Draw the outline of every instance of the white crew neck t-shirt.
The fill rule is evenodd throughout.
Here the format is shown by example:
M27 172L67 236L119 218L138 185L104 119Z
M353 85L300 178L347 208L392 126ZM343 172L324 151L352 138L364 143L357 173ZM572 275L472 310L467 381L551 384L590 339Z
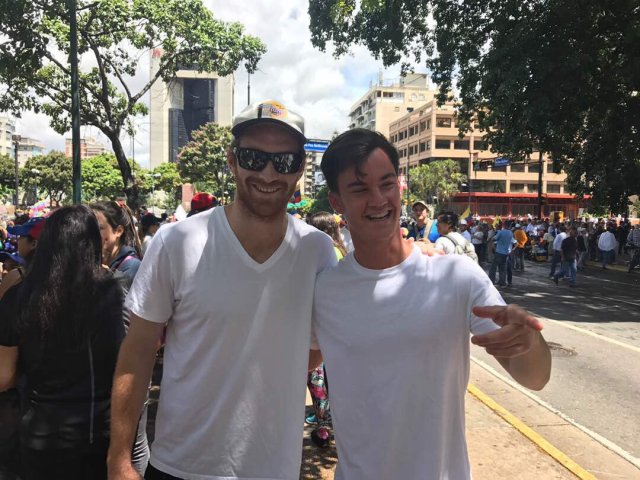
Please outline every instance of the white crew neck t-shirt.
M300 469L307 368L310 342L313 294L317 273L336 262L333 244L327 235L290 216L284 241L268 260L260 265L248 255L231 229L222 206L160 229L148 249L125 304L137 316L153 322L168 322L162 385L150 462L157 469L180 478L201 480L258 479L298 480Z
M339 460L335 480L442 479L461 480L471 478L465 437L464 398L469 376L470 331L479 334L500 328L490 320L477 318L471 314L472 307L482 305L504 305L504 301L483 270L468 257L457 255L426 257L415 247L410 256L397 266L382 270L371 270L360 266L352 253L335 267L324 271L318 278L314 303L314 330L322 352L330 388L331 409Z

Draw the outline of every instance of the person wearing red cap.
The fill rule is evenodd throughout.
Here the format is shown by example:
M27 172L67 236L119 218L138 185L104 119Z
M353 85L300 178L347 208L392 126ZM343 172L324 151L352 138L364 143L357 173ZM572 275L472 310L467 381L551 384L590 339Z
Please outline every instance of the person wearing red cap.
M23 224L10 227L7 229L9 233L18 237L17 246L17 253L24 261L24 266L28 265L35 252L38 240L45 224L45 217L34 217ZM21 281L24 275L23 264L9 272L2 279L0 286L0 300L7 290Z
M218 203L215 196L205 192L200 192L195 194L191 201L191 210L187 216L189 217L202 212L210 209L217 205Z
M235 200L221 208L214 208L160 229L151 242L125 304L132 313L130 330L121 348L113 388L111 445L108 459L109 479L139 479L131 465L131 445L154 363L157 341L166 323L167 329L163 368L162 393L157 410L155 438L145 479L299 479L300 471L305 391L311 335L311 313L316 273L337 262L331 238L287 213L286 207L304 170L304 119L276 101L264 101L249 106L234 119L232 131L234 139L226 157L237 184Z

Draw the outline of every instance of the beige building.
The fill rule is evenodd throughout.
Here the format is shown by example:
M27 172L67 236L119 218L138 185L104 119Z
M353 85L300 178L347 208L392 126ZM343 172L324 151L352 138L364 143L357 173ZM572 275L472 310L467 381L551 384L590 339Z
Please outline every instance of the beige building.
M168 82L156 81L150 89L150 165L152 169L162 163L176 161L178 152L191 138L191 132L206 123L215 122L223 126L230 126L233 118L234 92L234 76L220 77L216 73L200 72L194 69L185 68L177 71L175 77ZM151 52L150 73L152 77L158 72L162 50L156 49Z
M18 144L18 160L20 167L24 166L24 165L27 160L36 156L43 155L45 151L45 146L43 143L36 139L25 137L20 137Z
M107 146L99 142L94 138L89 137L82 137L80 140L80 158L83 159L89 158L106 153L109 150ZM72 138L65 138L65 155L71 158L73 153L72 148Z
M380 132L389 137L389 124L433 99L437 91L434 86L430 84L429 77L425 74L409 74L399 79L385 82L381 77L376 85L371 85L369 90L351 107L349 128L364 128Z
M15 133L15 123L14 119L8 116L0 115L0 155L7 155L13 158L15 157L13 140L13 136Z
M462 172L467 175L469 188L464 192L459 194L451 201L476 207L475 213L482 215L522 215L533 212L532 205L537 201L539 164L537 152L533 154L528 162L511 162L507 159L501 159L494 153L490 152L487 145L482 139L482 132L470 131L462 139L458 136L454 107L451 103L438 106L436 100L432 99L422 106L394 121L390 125L389 139L399 151L401 181L406 183L407 168L412 168L433 161L451 159L458 161ZM566 202L574 197L565 189L566 173L553 173L547 158L543 157L542 193L546 196L546 206L553 205L555 200Z

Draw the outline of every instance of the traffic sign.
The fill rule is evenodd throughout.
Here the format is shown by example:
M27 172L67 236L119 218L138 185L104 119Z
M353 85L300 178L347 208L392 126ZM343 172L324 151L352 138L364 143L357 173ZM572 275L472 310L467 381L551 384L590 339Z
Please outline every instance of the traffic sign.
M501 157L497 157L494 162L494 166L499 167L501 167L506 166L510 164L510 159Z

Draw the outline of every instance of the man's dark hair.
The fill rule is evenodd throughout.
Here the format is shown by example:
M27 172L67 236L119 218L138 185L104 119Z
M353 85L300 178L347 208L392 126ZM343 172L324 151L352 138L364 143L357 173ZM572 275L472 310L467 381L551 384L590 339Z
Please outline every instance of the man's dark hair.
M393 166L395 173L398 174L399 166L399 158L397 150L382 134L361 128L357 128L346 131L333 140L323 155L321 163L321 169L331 191L338 191L338 176L347 169L355 166L356 176L361 176L361 166L366 161L373 151L379 148L388 156Z
M450 211L442 211L438 216L438 221L446 224L450 226L452 230L456 231L457 229L459 216L455 213Z

